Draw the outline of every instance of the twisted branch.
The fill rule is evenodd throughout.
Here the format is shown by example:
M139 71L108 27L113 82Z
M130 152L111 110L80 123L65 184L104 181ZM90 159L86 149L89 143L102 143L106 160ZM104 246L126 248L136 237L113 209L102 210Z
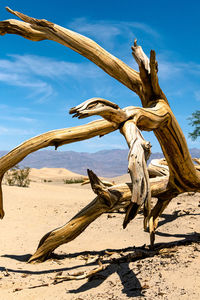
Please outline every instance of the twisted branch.
M109 133L119 128L121 132L125 137L130 148L129 163L132 185L127 187L121 186L106 188L96 175L89 171L89 175L93 189L98 195L95 200L79 213L66 225L47 234L43 237L35 254L31 257L30 261L46 258L58 246L73 239L79 234L95 219L104 212L124 206L128 207L124 227L135 216L141 204L145 203L145 228L149 219L150 231L152 244L154 239L153 234L156 227L158 217L174 196L186 191L200 191L200 177L199 166L195 166L190 155L183 133L171 110L167 99L159 85L158 76L158 66L154 50L150 52L150 61L136 41L132 48L134 57L139 67L139 73L132 69L120 60L109 53L92 40L74 32L43 19L39 20L7 8L9 12L19 17L22 21L14 20L8 20L0 22L0 36L7 33L17 34L34 41L40 41L46 39L55 41L68 47L89 59L111 76L139 95L142 102L143 108L132 107L121 109L115 104L107 100L99 98L92 98L73 108L69 111L76 117L83 118L93 115L99 115L106 119L73 128L57 130L40 135L25 142L0 159L0 184L6 171L32 152L45 147L54 145L56 148L61 145L74 142ZM162 169L158 171L158 165L153 169L154 175L168 174L170 175L150 179L151 185L151 196L155 192L158 201L150 214L150 195L149 180L145 161L148 151L148 145L142 138L138 129L149 131L153 130L161 146L169 169L162 165ZM2 197L2 192L0 189L0 218L4 216Z
M3 205L3 201L2 188L1 186L3 177L5 172L17 164L22 160L28 155L33 152L38 150L49 146L53 146L57 149L59 146L88 139L97 136L102 136L116 130L111 123L104 120L97 120L84 125L79 126L75 127L56 130L50 131L40 135L32 138L26 141L11 151L7 154L0 158L0 218L2 219L4 215Z
M113 212L122 208L126 208L131 204L131 200L132 192L133 187L131 183L127 183L115 185L111 187L105 186L101 181L92 171L88 170L88 174L91 181L91 185L93 189L97 195L97 197L71 219L71 220L61 227L53 230L43 236L39 243L38 247L36 251L29 260L29 262L41 262L47 259L56 248L63 244L70 242L83 232L92 222L103 214L109 212ZM164 176L161 178L151 178L150 181L151 196L155 197L159 191L159 193L166 191L168 182L168 176Z

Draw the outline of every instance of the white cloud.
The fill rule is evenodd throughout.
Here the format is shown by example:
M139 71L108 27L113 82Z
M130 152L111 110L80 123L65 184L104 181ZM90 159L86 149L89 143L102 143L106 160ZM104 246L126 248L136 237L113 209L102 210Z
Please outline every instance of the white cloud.
M194 96L197 101L200 101L200 90L196 90L195 92L194 90Z
M198 139L194 141L192 140L190 140L192 139L188 137L187 139L188 147L191 148L200 148L200 141Z
M11 116L0 115L0 120L9 121L14 121L21 122L32 123L36 121L36 119L26 117L18 116L15 117Z
M159 73L159 77L161 77L164 79L174 78L176 76L186 76L190 75L199 77L200 75L200 64L190 61L180 61L176 59L176 53L174 52L168 52L167 55L164 51L163 53L159 53L157 56Z
M72 78L72 77L77 79L90 78L101 76L99 71L97 67L89 63L73 63L64 61L60 61L52 58L30 55L9 55L7 59L0 60L0 81L9 85L28 88L31 92L29 94L29 98L36 97L38 102L42 102L53 95L55 92L53 85L56 77L60 80Z
M159 77L165 80L165 79L169 79L176 76L181 74L184 70L180 64L178 63L172 63L169 61L167 61L160 59L160 61L158 56L158 63Z
M99 22L94 21L88 22L87 18L78 18L69 24L69 27L78 32L89 36L99 40L100 41L104 43L107 43L107 45L111 45L113 43L113 39L117 36L121 34L121 28L115 24L109 23L111 22L97 21Z
M148 25L144 23L137 22L127 23L129 22L125 22L123 23L127 25L125 26L129 26L134 29L139 29L144 32L154 37L155 38L160 38L160 34L158 32Z
M14 71L14 80L16 74L20 75L21 74L25 75L31 74L37 76L43 77L47 77L53 79L56 77L60 77L68 75L76 77L86 77L90 78L97 74L96 67L87 63L75 63L64 61L54 59L46 57L39 56L33 55L9 55L10 60L0 60L0 70L5 72L5 78L8 71L10 75L11 70Z
M3 135L7 135L5 136L12 135L26 135L33 134L33 131L32 130L28 130L19 128L9 128L1 126L0 127L0 136Z
M139 30L155 38L159 38L159 33L145 23L135 22L116 21L100 20L96 21L90 20L85 19L87 18L77 18L72 21L68 26L74 30L78 32L83 34L88 35L102 42L107 44L107 46L111 46L115 38L119 36L123 37L133 40L133 37L138 35L137 34Z
M17 60L16 65L15 62L7 60L7 65L5 60L3 61L3 65L1 65L1 59L0 61L0 82L2 82L12 86L24 87L30 89L35 93L35 91L39 98L44 99L52 95L53 94L53 90L52 86L48 83L39 79L33 78L33 74L29 73L27 72L29 71L22 72L22 66L20 67Z

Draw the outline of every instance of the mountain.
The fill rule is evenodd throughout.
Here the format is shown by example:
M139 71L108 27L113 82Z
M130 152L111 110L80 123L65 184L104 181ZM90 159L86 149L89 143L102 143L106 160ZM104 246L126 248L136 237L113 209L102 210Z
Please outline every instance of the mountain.
M79 174L86 175L87 169L91 169L99 176L112 177L121 175L127 173L128 161L127 162L128 153L128 149L124 150L114 149L112 150L107 150L99 151L95 153L91 153L70 151L63 151L43 150L35 152L31 154L22 161L19 165L22 166L27 166L33 168L41 168L45 167L52 168L65 168L69 170ZM193 148L189 150L192 156L193 157L200 157L200 149ZM151 155L150 159L160 158L164 157L162 153L158 152ZM6 155L7 151L0 151L0 156Z

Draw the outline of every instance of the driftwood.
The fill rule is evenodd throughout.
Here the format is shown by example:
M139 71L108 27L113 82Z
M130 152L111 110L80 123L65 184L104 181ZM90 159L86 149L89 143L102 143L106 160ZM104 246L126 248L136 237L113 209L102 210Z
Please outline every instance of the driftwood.
M132 53L139 67L139 72L134 70L117 58L112 55L90 39L46 20L38 20L7 8L8 11L23 21L12 19L0 22L0 35L9 34L16 34L33 41L52 40L72 49L90 60L139 96L143 107L135 107L119 108L116 104L101 98L92 98L71 109L70 113L75 117L84 118L94 115L100 115L104 120L100 120L72 128L56 130L42 134L25 142L0 159L0 184L6 171L18 163L29 154L39 149L49 146L58 147L62 145L91 138L97 135L101 136L119 129L124 136L130 149L128 167L132 183L128 184L114 185L110 187L106 186L92 171L88 171L91 185L97 196L94 200L63 227L53 230L42 238L36 251L29 261L43 261L61 244L69 242L79 235L88 225L103 213L116 210L123 207L126 211L123 227L126 227L130 220L134 218L142 205L144 205L144 229L149 225L151 244L154 244L154 233L158 222L158 218L171 200L180 193L200 191L200 175L199 160L196 159L194 164L189 152L185 138L177 121L171 110L167 99L158 82L158 65L156 58L155 51L151 50L149 59L135 40ZM150 153L150 144L143 139L140 130L153 131L162 148L166 160L153 161L147 170L146 162ZM2 193L0 189L0 219L4 216ZM151 209L151 196L157 197L157 204Z

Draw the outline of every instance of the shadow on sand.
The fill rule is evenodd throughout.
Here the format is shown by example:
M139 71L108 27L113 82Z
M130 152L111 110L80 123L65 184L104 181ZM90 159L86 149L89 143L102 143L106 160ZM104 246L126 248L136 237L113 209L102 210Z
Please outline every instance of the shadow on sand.
M144 296L144 291L146 287L141 286L141 284L137 276L140 272L136 273L129 267L130 262L139 261L146 258L151 257L158 255L158 250L163 248L168 249L181 246L188 245L194 243L200 243L200 234L196 233L184 234L173 234L158 232L155 234L162 236L174 237L181 238L181 240L167 243L159 243L155 244L154 249L149 249L145 245L141 247L129 247L121 249L108 249L100 251L86 251L63 255L53 255L51 259L62 262L64 264L64 260L67 259L77 258L81 256L97 256L102 258L102 264L106 266L102 271L91 277L88 281L83 284L77 289L73 289L68 291L68 293L76 294L90 290L99 286L109 277L114 273L117 273L121 282L123 286L122 292L128 297L133 297ZM50 270L32 271L23 269L17 270L11 269L7 269L7 272L12 273L19 273L35 275L48 274L52 274L56 272L67 271L84 267L87 267L91 265L95 265L95 263L88 263L87 265L81 263L80 265L76 265L72 267L64 268L55 268ZM31 254L21 255L17 255L7 254L2 256L8 258L23 262L27 261ZM118 258L108 257L106 253L111 252L119 254ZM138 257L130 256L131 254L142 251L143 255ZM116 284L111 281L110 280L111 290L114 286ZM0 267L0 271L5 271L5 267Z

